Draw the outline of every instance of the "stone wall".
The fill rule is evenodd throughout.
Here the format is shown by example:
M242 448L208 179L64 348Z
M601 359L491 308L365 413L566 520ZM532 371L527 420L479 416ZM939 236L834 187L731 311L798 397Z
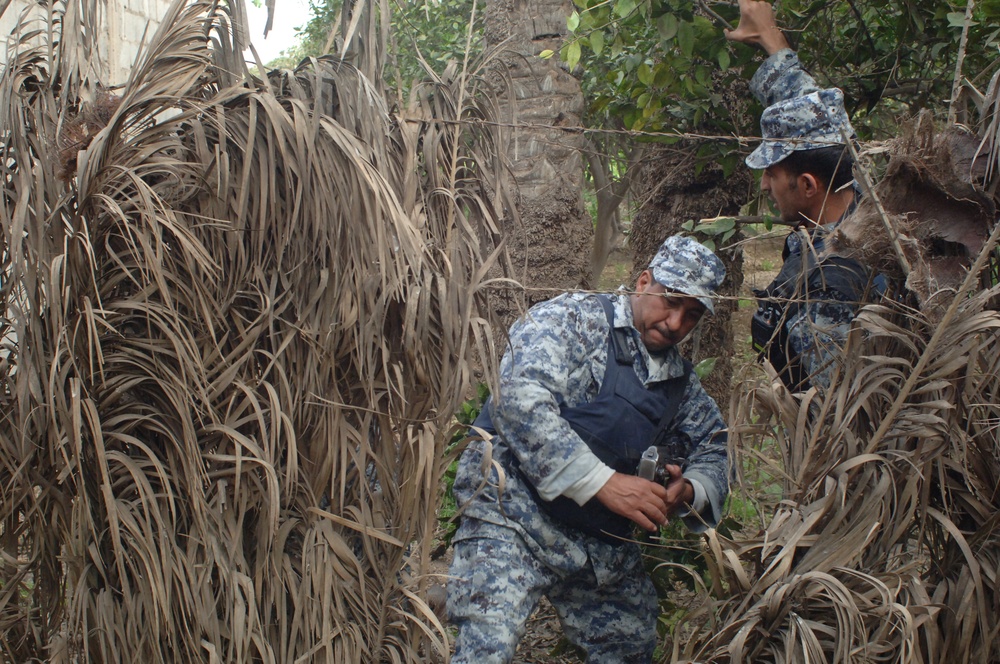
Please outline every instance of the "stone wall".
M106 4L107 20L107 30L100 40L100 47L107 55L103 59L109 68L102 80L111 85L125 83L148 25L147 41L155 31L173 0L112 0ZM0 43L4 44L0 52L0 64L6 61L6 43L18 19L25 10L30 8L33 15L43 18L44 14L33 0L14 0L0 20Z

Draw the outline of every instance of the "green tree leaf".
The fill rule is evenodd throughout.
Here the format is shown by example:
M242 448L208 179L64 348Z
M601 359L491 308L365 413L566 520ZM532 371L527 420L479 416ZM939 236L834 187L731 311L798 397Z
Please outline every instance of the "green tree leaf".
M568 68L571 72L580 61L581 55L581 45L579 41L574 40L565 47L562 57L563 61L566 62Z
M646 86L650 86L653 81L653 74L652 70L648 64L642 63L637 70L637 77L640 83Z
M567 27L570 32L575 32L580 24L580 16L577 11L573 11L567 18Z
M949 27L958 28L963 28L965 24L965 12L952 12L947 14L947 16ZM977 21L970 21L970 25L978 25Z
M722 71L726 71L729 69L731 62L731 58L728 50L723 49L719 51L717 58L718 63Z
M656 24L659 36L664 41L670 41L676 36L678 29L678 22L676 17L673 13L668 13L658 17Z
M707 358L701 361L694 367L694 371L700 380L704 379L714 370L717 363L717 358L713 357L711 358ZM714 251L714 242L711 248Z
M596 56L600 56L604 49L604 36L602 31L595 31L590 34L590 45L595 55Z
M615 5L614 13L618 16L623 18L632 14L636 8L636 0L619 0Z
M681 52L684 56L689 58L693 55L695 40L695 32L693 24L686 22L680 22L677 31L677 39Z

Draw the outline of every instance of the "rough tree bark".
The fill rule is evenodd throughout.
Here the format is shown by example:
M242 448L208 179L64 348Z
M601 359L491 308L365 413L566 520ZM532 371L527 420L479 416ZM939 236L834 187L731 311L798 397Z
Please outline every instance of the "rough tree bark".
M487 44L505 44L507 53L502 62L510 98L501 98L501 107L511 110L509 120L517 124L508 149L508 155L519 191L518 206L520 226L507 229L516 279L530 289L527 294L529 304L551 297L555 292L589 286L591 247L593 227L582 201L584 168L581 155L586 142L580 127L584 103L579 81L566 70L558 58L543 60L537 55L546 48L558 51L567 32L566 19L572 9L571 2L559 0L493 0L487 6L485 26Z

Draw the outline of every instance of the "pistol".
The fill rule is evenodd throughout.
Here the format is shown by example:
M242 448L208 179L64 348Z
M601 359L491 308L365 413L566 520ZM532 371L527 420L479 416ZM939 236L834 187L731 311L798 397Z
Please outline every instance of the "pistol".
M670 482L671 476L667 471L666 466L670 465L683 466L685 459L678 454L671 445L665 447L650 445L642 455L638 466L637 475L647 480L657 482L665 486Z

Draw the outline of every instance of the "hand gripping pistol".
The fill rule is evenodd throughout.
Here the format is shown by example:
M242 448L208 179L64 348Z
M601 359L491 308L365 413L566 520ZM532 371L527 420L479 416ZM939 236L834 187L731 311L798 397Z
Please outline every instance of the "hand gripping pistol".
M683 466L685 460L674 446L659 446L651 445L642 455L638 466L637 475L647 480L657 482L665 487L672 479L666 467L670 465Z

